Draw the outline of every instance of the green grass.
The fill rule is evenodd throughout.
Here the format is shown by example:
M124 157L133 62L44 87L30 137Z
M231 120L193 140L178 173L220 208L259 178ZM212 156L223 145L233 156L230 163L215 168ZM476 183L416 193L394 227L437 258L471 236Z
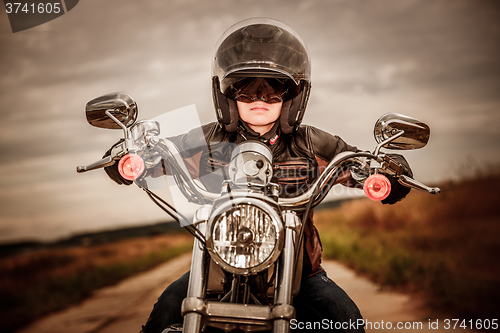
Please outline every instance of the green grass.
M443 194L437 197L425 193L413 191L405 200L393 206L389 206L363 199L345 203L340 208L318 212L314 217L321 235L325 257L341 260L354 269L386 287L395 287L423 295L432 309L438 310L464 318L497 318L500 295L500 263L498 257L500 250L500 214L497 208L498 196L494 191L500 184L500 177L492 176L442 185Z
M11 258L3 261L1 267L0 292L1 296L0 307L1 314L0 327L0 332L11 332L46 314L65 308L91 295L92 291L102 287L114 284L132 275L150 268L188 251L193 247L189 236L183 235L178 235L176 240L164 236L139 239L87 248L77 248L50 250L45 252Z

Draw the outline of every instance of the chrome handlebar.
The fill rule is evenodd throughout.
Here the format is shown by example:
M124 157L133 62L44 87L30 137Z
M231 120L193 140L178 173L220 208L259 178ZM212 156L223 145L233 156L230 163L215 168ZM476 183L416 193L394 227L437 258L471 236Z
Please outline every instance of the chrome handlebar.
M386 168L392 168L393 164L387 163L386 155L382 154L377 155L367 152L342 152L332 159L318 179L312 184L308 191L296 197L290 198L279 198L278 203L280 207L291 209L298 211L305 209L310 200L314 200L312 207L314 207L322 201L337 178L333 176L342 171L342 167L347 165L351 166L355 165L362 168L367 167L367 163L359 158L363 158L377 162L381 166L380 170L384 172ZM174 152L171 156L176 164L182 169L189 187L193 190L199 192L205 199L212 200L218 198L221 194L206 191L198 186L193 180L186 168L183 160L177 147L171 142L165 139L161 139L169 150ZM406 175L398 174L398 181L403 185L417 190L426 191L432 194L440 194L440 188L431 188L421 183ZM395 172L391 169L387 171Z
M365 158L377 164L382 172L386 166L389 168L385 154L374 154L367 152L342 152L333 158L316 181L311 186L308 191L296 197L290 198L279 198L278 203L281 207L296 210L304 210L310 200L314 200L312 207L314 207L322 201L334 183L337 177L333 176L343 171L340 167L348 165L351 166L355 165L362 168L366 168L367 164L359 158ZM184 181L184 184L177 184L188 190L190 196L189 200L202 204L207 204L219 197L219 193L210 192L202 188L195 183L188 170L178 148L174 143L167 139L160 138L157 136L149 136L147 139L147 146L155 146L163 157L167 158L176 173L181 176ZM105 167L112 165L122 156L126 153L133 144L126 139L123 144L115 146L112 150L111 155L86 166L77 166L77 172L80 173ZM408 176L400 174L396 174L399 183L410 188L423 191L433 194L440 194L440 189L436 187L432 188L425 185ZM391 169L388 173L391 174L395 171Z
M204 204L214 200L220 196L220 194L215 193L207 191L196 184L190 174L181 156L178 147L174 143L167 139L161 139L157 137L152 137L151 143L156 143L156 147L160 149L163 156L166 157L172 166L183 178L187 183L190 190L192 194L196 196L200 204Z
M308 191L294 198L279 198L278 203L283 207L297 209L304 208L310 200L314 197L313 207L320 203L326 195L331 186L333 181L336 181L331 177L340 170L340 166L345 163L350 162L357 164L363 167L362 162L357 158L361 157L374 158L378 157L366 152L342 152L332 159L318 179L313 184Z

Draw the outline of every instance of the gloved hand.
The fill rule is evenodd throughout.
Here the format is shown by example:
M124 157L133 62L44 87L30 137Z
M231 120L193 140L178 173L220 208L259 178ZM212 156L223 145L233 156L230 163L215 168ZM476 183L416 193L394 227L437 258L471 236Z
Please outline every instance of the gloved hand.
M122 177L119 173L118 168L118 163L116 163L112 165L104 168L105 171L108 176L119 185L130 185L134 182L133 181L127 180ZM111 152L114 147L120 144L125 140L123 138L116 143L104 154L103 158L107 157L107 156L111 155Z
M402 200L409 193L411 189L407 187L400 184L395 177L387 176L391 184L391 191L389 195L386 199L382 200L382 204L394 204ZM413 174L406 159L403 156L395 154L388 154L389 158L390 157L403 166L403 174L413 178Z

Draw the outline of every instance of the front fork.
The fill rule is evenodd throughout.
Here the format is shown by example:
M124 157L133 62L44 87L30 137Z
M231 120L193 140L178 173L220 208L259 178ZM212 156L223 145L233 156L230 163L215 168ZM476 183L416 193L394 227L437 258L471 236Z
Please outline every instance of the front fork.
M197 304L185 304L189 308L195 308L199 307L199 303L203 303L205 296L205 287L206 283L205 278L205 272L207 260L205 260L205 252L202 244L196 237L194 241L191 265L190 275L188 287L187 297L184 302L192 302ZM184 315L183 333L188 333L192 332L197 333L201 331L201 327L202 315L195 312L189 312ZM202 234L205 235L206 221L197 225Z
M288 333L291 331L290 326L290 318L295 316L295 311L292 305L292 297L295 267L294 268L295 252L300 244L296 244L296 236L301 226L300 220L295 212L291 211L283 211L283 217L285 228L285 244L278 265L278 271L276 279L275 295L274 306L271 310L274 321L272 333ZM205 252L201 243L197 238L194 242L189 283L187 297L183 303L183 309L187 309L191 308L194 312L187 312L184 316L184 333L196 333L201 331L202 323L202 315L194 311L196 309L203 305L205 297L205 274L206 266L209 261L205 259ZM198 227L203 234L205 234L206 223L200 223Z
M294 265L296 249L301 244L297 244L296 236L301 227L300 220L295 212L288 210L283 212L283 218L285 225L285 242L283 251L280 259L276 281L275 296L275 305L282 305L291 310L295 317L295 310L292 305L292 297L295 269ZM289 319L285 318L290 316L281 315L274 322L272 333L287 333L291 331ZM300 279L300 276L295 277Z

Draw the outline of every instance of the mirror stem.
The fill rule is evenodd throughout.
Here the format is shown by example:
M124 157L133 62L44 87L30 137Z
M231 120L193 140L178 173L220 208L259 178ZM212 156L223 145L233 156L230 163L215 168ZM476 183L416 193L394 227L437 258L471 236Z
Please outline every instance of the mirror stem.
M132 141L130 138L130 133L128 128L114 116L112 115L110 111L113 111L113 109L109 109L105 111L105 114L122 128L124 133L125 144L125 148L128 153L128 149L132 146Z
M123 129L125 137L125 139L129 139L128 131L126 126L120 122L117 118L112 115L110 111L114 110L113 109L109 109L105 111L105 114L109 117L117 124Z
M393 136L382 142L377 145L373 153L373 155L378 155L381 148L386 144L394 140L404 134L404 132L402 129L401 131Z

